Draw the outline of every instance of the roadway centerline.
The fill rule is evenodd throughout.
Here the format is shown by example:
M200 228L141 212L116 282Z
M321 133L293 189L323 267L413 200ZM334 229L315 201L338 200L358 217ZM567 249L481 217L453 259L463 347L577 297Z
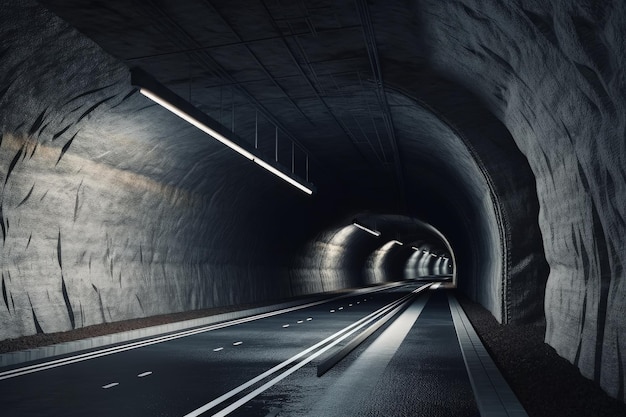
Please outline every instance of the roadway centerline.
M262 386L226 408L216 415L222 416L229 413L260 393L264 391L322 354L373 321L386 314L390 311L414 296L416 294L429 287L432 284L426 284L406 295L386 305L344 328L314 345L268 370L254 378L234 389L209 402L203 406L185 415L184 417L196 417L219 405L229 399L254 385L307 355L311 355ZM225 414L221 414L226 410L230 410ZM238 404L235 408L231 408L236 404Z

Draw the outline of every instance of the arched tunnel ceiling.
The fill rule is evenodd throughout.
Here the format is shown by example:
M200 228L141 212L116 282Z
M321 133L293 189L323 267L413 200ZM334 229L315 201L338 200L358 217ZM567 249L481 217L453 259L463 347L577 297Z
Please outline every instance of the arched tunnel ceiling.
M622 397L624 381L619 382L618 358L626 349L623 324L607 319L623 313L622 295L624 238L624 125L624 5L619 2L459 1L229 1L187 0L183 1L95 2L44 0L39 2L64 21L47 14L34 2L10 1L2 5L8 17L2 35L2 158L6 171L2 216L5 245L13 240L48 260L51 240L59 264L47 262L40 270L61 269L61 280L92 272L92 250L106 253L92 283L102 306L84 314L106 320L97 286L104 276L126 286L119 264L145 281L136 286L138 305L107 312L112 319L211 304L218 305L292 295L295 281L306 292L320 291L318 284L296 275L291 262L301 248L324 241L324 231L333 230L342 220L363 212L400 214L430 222L446 235L458 255L459 286L503 322L547 320L546 340L586 375ZM310 153L310 178L319 190L313 198L302 195L143 98L129 83L128 69L137 66L250 142L258 116L260 149L272 158L276 127L280 138L279 159L288 166L292 139ZM13 328L34 332L35 307L46 295L28 293L26 286L16 303L33 314ZM14 274L38 275L21 257L6 255ZM161 306L150 282L178 295ZM57 295L56 310L71 309L66 292ZM41 325L70 326L54 322L55 312L40 318ZM326 281L342 286L338 271L327 271ZM35 156L45 159L35 168L21 168ZM295 158L295 172L303 174L303 154ZM277 277L271 289L255 276ZM77 259L74 265L61 260L69 253ZM9 284L5 301L8 310L13 289ZM181 283L168 276L194 276ZM88 221L80 211L95 214Z
M57 134L74 132L84 138L72 146L72 153L143 176L184 193L169 198L198 200L206 210L187 224L205 225L212 238L196 246L210 251L209 259L231 262L251 256L259 261L289 253L343 217L365 210L410 215L434 224L451 240L466 276L460 283L473 298L481 301L501 321L536 319L543 315L541 300L546 273L536 219L538 209L532 172L506 128L471 91L433 69L423 21L429 12L412 4L328 3L212 2L191 0L183 2L120 2L96 3L42 1L45 5L99 45L110 56L98 76L91 63L73 67L80 72L64 91L54 92L70 113L75 101L96 100L90 111L106 104L114 107L99 120L76 131L59 124ZM125 73L131 67L141 67L175 92L250 143L257 134L259 147L269 158L274 156L274 137L280 137L277 153L284 166L292 162L295 172L304 177L302 151L290 162L291 140L310 155L310 178L320 190L314 200L305 200L290 189L283 195L284 184L246 164L244 160L135 93ZM257 243L238 243L244 233L274 237L274 244L260 249ZM62 67L74 59L71 51L61 50L53 59ZM216 216L223 220L220 227L208 223ZM521 284L524 298L511 296ZM81 45L84 54L96 54L92 48ZM18 117L7 125L23 126ZM532 281L517 279L530 274ZM528 257L538 259L530 267ZM259 249L250 254L249 244Z
M440 149L437 132L428 132L431 116L415 103L393 103L385 91L381 71L382 57L378 57L377 38L367 29L373 18L364 2L362 11L350 2L335 4L282 4L270 2L210 2L202 1L166 2L111 2L101 6L76 2L43 1L54 11L130 67L139 66L153 75L161 82L230 127L233 100L236 130L244 137L252 138L254 133L246 131L244 124L254 120L250 113L257 110L266 115L260 126L261 142L268 137L272 147L273 123L283 128L284 133L300 142L313 156L311 180L319 184L324 180L320 171L326 171L340 180L351 197L369 204L376 200L394 210L406 209L403 199L408 182L412 189L422 182L406 179L398 148L396 111L414 120L412 135L420 138L422 147L431 136L429 149L424 149L424 156L410 155L406 164L417 165L429 163L440 173L452 172L436 165L450 162L449 144ZM423 59L412 46L414 40L407 36L415 31L407 31L400 25L384 25L376 32L395 49L411 48L413 53L402 56L402 66L419 67ZM405 86L405 78L414 76L405 71L396 79L390 74L389 83Z

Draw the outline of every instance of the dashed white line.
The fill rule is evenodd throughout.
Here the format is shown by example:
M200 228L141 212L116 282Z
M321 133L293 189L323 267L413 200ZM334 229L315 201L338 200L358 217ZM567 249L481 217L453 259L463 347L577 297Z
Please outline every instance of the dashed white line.
M360 304L359 300L358 302L357 300L357 304Z
M215 352L216 352L220 351L224 349L223 347L219 347L212 350Z
M353 305L354 304L349 304L349 307L352 307Z
M297 323L299 324L303 323L303 320L298 320Z
M240 341L236 341L238 342L234 342L233 345L234 346L238 346L242 344L244 342Z
M137 377L142 378L152 374L152 372L151 371L147 371L137 375Z
M290 326L289 324L286 324L281 327L286 328Z
M343 310L345 308L343 307L339 307L338 311L339 310Z
M313 319L310 317L305 320L310 321Z
M119 383L112 383L102 386L103 389L108 389L113 387L119 385Z
M333 309L329 311L331 312L329 313L333 313L336 311Z

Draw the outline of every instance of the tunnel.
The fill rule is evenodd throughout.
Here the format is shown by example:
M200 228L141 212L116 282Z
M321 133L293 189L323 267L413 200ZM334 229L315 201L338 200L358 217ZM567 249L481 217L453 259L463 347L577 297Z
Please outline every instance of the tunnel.
M332 1L217 0L84 2L52 0L4 0L0 5L0 157L2 252L1 261L0 342L169 314L270 303L401 282L439 282L484 308L502 326L542 326L544 342L579 373L617 401L625 402L626 296L624 261L626 250L626 53L626 5L617 1L376 0Z

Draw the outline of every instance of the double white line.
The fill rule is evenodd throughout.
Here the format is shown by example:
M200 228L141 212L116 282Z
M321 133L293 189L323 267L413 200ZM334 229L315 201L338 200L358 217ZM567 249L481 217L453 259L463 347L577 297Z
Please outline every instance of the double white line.
M213 400L201 407L185 415L184 417L195 417L201 415L261 381L269 377L304 357L300 362L289 368L220 411L212 416L219 417L227 415L293 373L372 322L404 303L410 301L414 295L429 287L432 284L426 284L403 297L390 303L378 310L359 320L285 361L275 366L254 378L234 389Z

